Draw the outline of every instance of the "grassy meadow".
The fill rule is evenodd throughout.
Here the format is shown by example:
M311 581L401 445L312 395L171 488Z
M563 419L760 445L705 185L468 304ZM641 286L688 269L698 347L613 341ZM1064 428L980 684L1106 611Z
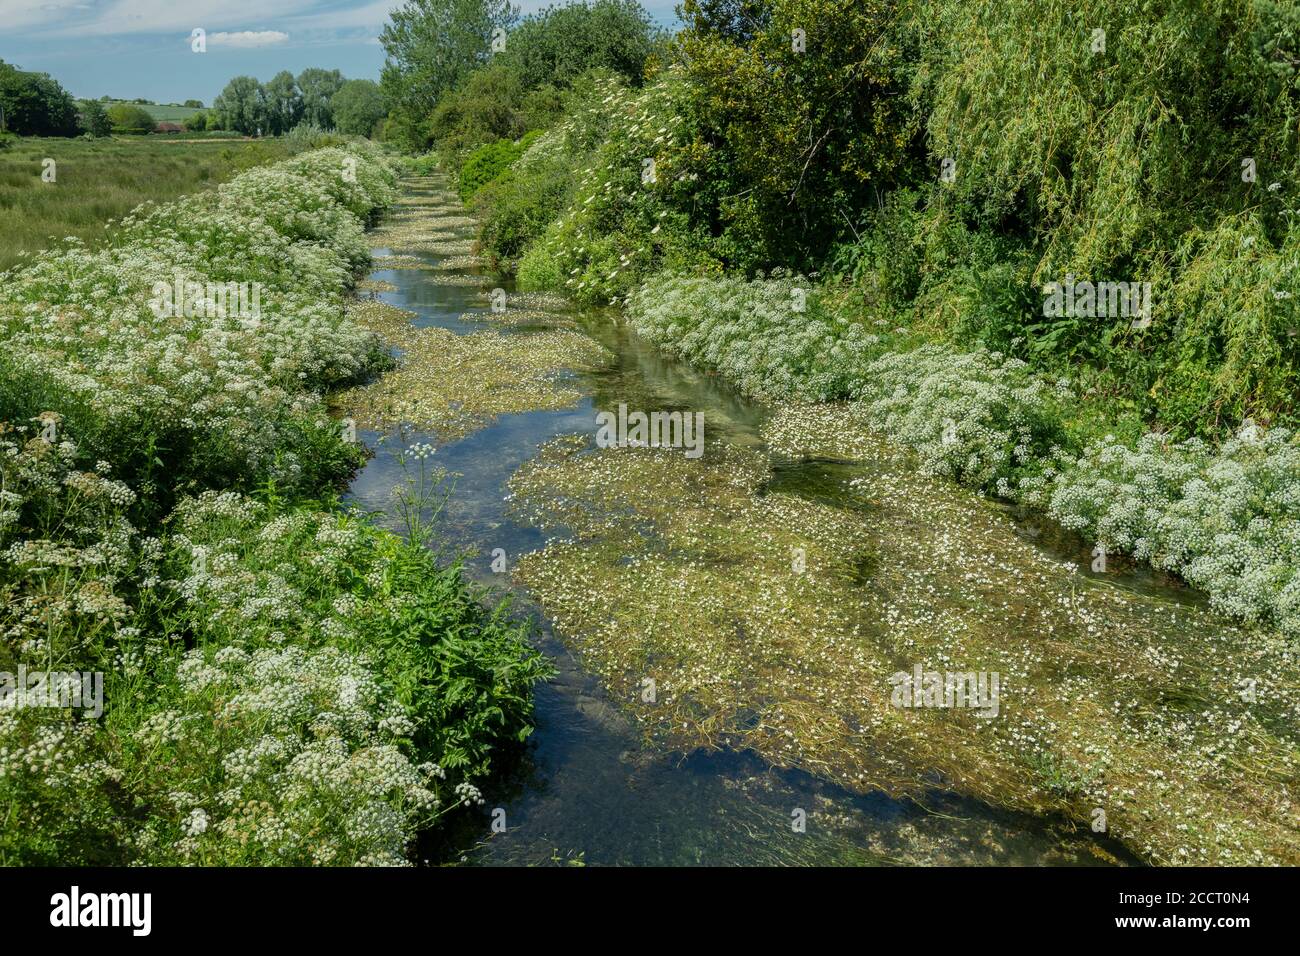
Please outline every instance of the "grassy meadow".
M286 157L288 148L281 142L177 141L159 137L114 137L93 140L33 137L23 139L0 153L0 217L6 225L0 233L0 272L17 265L23 252L34 253L51 246L56 240L71 236L91 244L103 236L110 221L119 219L145 201L165 202L225 182L243 170ZM54 159L56 184L42 182L43 159Z

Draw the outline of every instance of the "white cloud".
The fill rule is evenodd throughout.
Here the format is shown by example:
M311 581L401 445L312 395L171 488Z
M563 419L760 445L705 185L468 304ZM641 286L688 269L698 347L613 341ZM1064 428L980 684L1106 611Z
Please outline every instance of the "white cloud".
M50 17L47 32L54 35L178 34L178 40L188 46L188 37L192 29L198 27L206 29L210 39L216 30L245 32L247 28L271 25L287 17L303 14L319 6L319 0L190 0L180 5L173 0L99 0L89 18ZM0 11L10 4L27 4L30 0L0 0Z
M88 14L94 8L82 0L0 0L0 22L7 31L30 27L36 27Z
M214 47L227 47L245 49L257 48L275 45L285 42L289 39L289 34L279 31L269 31L220 32L209 34L207 38L208 45Z
M303 14L293 19L293 26L313 30L326 30L369 27L377 28L387 23L391 11L403 5L401 0L373 0L362 5L345 8L323 9Z

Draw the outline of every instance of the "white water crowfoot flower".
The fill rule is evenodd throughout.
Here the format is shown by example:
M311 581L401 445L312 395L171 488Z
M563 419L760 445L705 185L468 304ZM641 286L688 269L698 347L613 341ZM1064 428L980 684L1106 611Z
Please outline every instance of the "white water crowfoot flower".
M746 393L760 398L823 401L847 397L862 383L865 365L881 351L879 336L869 335L856 323L843 327L835 321L807 278L774 274L752 282L741 278L659 277L634 291L627 311L636 331L661 347L691 361L717 369Z
M1300 635L1300 451L1298 437L1286 428L1263 429L1250 423L1217 450L1197 438L1175 444L1156 434L1145 435L1134 449L1108 437L1088 447L1078 461L1056 478L1049 497L1050 513L1063 524L1115 550L1127 551L1157 568L1172 571L1208 593L1215 609L1247 621L1268 620L1292 635Z

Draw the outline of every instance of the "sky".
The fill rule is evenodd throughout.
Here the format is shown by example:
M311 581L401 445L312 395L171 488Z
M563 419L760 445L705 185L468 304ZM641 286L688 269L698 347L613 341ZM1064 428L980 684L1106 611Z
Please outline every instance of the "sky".
M308 67L338 69L348 78L378 79L384 56L377 38L390 10L402 5L400 0L0 0L0 59L22 69L49 73L76 98L145 98L161 104L196 99L208 106L232 76L248 74L265 82L284 68L295 74ZM673 25L675 0L640 0L653 19L663 25ZM192 52L191 35L196 28L206 31L206 53ZM548 5L551 0L514 0L525 15Z

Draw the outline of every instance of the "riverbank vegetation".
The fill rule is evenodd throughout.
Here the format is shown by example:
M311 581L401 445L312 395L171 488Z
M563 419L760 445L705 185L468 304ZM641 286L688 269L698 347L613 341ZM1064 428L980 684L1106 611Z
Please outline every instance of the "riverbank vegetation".
M267 140L255 142L181 142L133 137L87 139L27 137L0 151L0 213L5 219L5 228L0 235L0 272L19 264L23 253L32 255L70 236L93 246L113 224L144 202L164 203L217 185L250 168L289 157L312 144L296 148L287 140ZM45 160L52 160L54 180L46 183L41 177L51 168Z
M364 228L395 200L394 174L373 147L352 143L246 171L212 191L132 212L93 250L71 239L0 276L0 586L4 596L0 670L102 673L103 716L78 708L8 708L0 714L0 863L398 864L409 861L415 834L463 804L481 803L476 785L502 750L528 735L532 684L547 671L524 627L466 583L456 561L438 561L424 517L444 488L424 446L403 452L409 480L399 492L408 532L401 538L336 507L335 492L364 456L326 409L326 394L367 380L393 361L377 337L348 318L343 297L369 258ZM256 285L257 304L212 299L208 283ZM180 280L188 307L169 311L175 292L159 291Z

